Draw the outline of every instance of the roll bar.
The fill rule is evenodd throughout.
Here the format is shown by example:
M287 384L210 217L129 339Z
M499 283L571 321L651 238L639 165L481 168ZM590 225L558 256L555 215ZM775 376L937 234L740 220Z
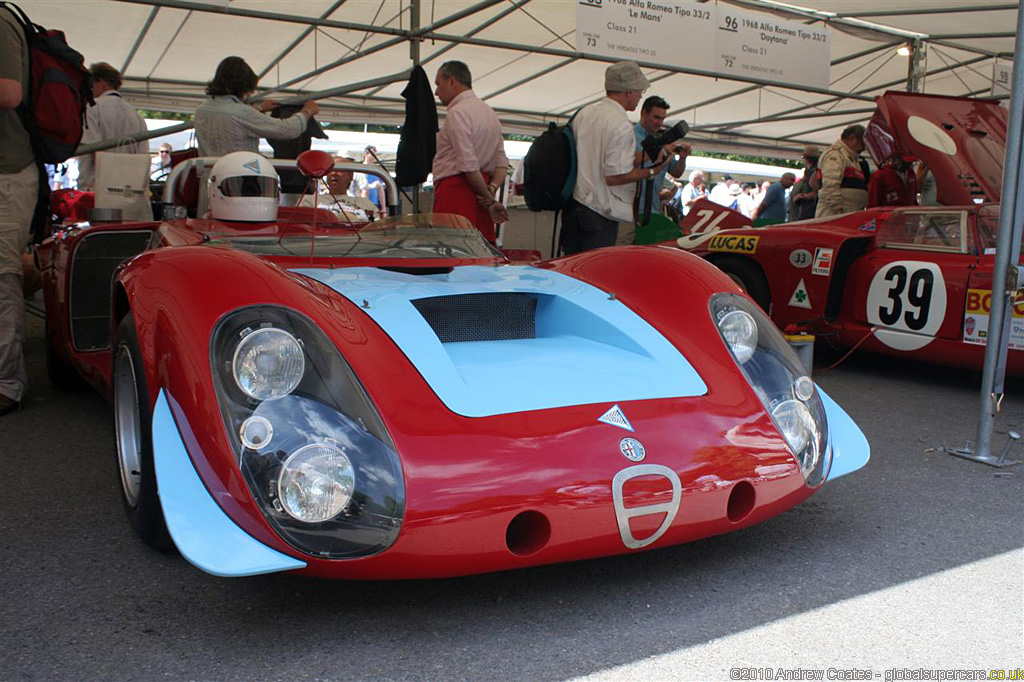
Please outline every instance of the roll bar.
M201 171L212 167L220 159L217 157L199 157L184 160L173 168L164 185L162 199L164 219L175 218L175 208L174 199L175 191L184 181L192 170L196 171L198 177L203 177ZM400 211L398 200L398 188L394 180L384 169L359 163L346 161L335 163L334 171L345 170L372 175L381 178L385 184L388 203L387 207L390 215L398 215ZM297 170L297 161L287 159L267 159L277 171L286 170Z

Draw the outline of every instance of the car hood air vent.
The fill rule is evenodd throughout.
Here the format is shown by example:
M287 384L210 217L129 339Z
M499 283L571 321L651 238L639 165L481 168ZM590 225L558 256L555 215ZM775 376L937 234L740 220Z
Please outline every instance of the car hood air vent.
M471 418L583 404L700 396L708 392L705 384L683 354L647 322L610 294L560 273L526 266L459 266L447 275L415 276L373 268L299 269L295 272L326 284L355 304L395 342L440 399L451 411Z

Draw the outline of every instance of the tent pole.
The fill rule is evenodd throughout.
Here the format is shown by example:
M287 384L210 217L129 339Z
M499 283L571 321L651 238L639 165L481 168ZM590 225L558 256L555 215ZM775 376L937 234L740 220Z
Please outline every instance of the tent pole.
M413 67L421 65L421 48L422 40L414 35L420 30L420 0L410 0L410 26L413 37L410 38L410 56L413 62ZM412 201L412 213L415 215L420 213L420 185L418 182L413 188Z
M154 7L147 19L120 70L120 72L123 76L134 57L139 47L146 36L160 9L159 7Z
M1014 295L1024 289L1024 273L1019 265L1022 232L1024 228L1024 173L1022 167L1024 156L1024 136L1021 129L1024 124L1024 60L1021 53L1021 34L1024 30L1024 0L1020 0L1011 93L1010 111L1000 203L999 229L992 281L991 302L983 372L975 451L971 450L969 442L960 450L946 450L949 454L998 467L1017 464L1006 459L1015 436L1011 431L1011 442L998 458L991 453L991 440L995 415L1000 409L1004 393L1004 382Z
M907 92L921 92L923 88L925 60L927 53L927 44L920 39L916 38L910 41L909 47L911 51L908 65Z

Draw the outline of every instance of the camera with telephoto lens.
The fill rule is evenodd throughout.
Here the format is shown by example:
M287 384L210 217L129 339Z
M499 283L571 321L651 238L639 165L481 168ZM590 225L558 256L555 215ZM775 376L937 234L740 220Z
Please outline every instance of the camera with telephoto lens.
M663 147L683 138L689 131L689 125L684 121L680 121L669 128L657 134L650 135L643 140L641 144L644 151L649 157L652 162L656 161ZM680 147L676 146L675 151L679 151Z

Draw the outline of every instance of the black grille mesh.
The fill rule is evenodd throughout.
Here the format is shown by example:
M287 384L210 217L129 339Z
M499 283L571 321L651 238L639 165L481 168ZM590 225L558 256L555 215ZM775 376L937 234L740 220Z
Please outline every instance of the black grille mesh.
M94 350L108 347L110 342L110 317L112 282L115 271L121 263L145 250L152 236L152 232L148 230L93 233L85 236L74 251L70 282L70 321L73 344L77 350Z
M494 341L536 338L535 320L538 295L529 293L478 293L424 298L413 300L413 304L431 327L442 343L481 341Z

